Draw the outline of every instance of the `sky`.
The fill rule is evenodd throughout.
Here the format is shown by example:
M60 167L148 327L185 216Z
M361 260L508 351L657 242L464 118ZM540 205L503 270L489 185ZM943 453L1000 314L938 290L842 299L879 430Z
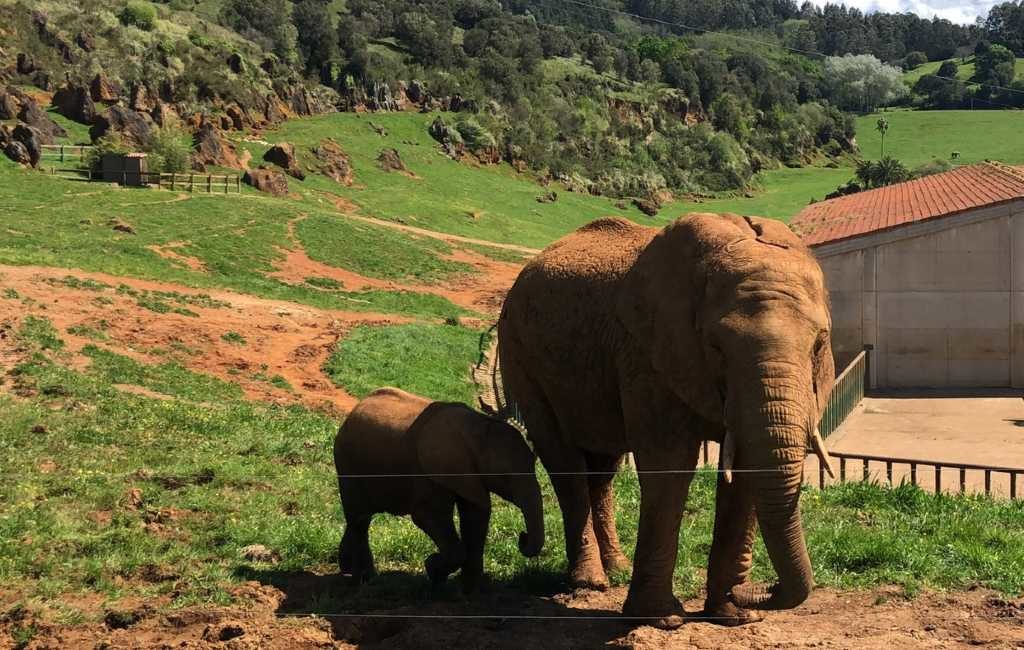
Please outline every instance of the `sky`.
M992 6L999 3L1003 0L839 0L812 0L815 4L824 5L828 1L858 8L867 12L881 11L889 13L912 12L924 17L929 18L936 16L958 23L964 24L973 23L978 16L984 17Z

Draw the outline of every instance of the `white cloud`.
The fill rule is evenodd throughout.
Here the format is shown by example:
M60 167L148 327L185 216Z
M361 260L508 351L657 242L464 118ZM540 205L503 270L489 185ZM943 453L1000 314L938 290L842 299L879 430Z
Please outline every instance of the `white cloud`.
M856 7L866 12L874 12L879 11L888 13L911 12L926 18L939 17L958 23L965 24L973 23L978 16L984 17L992 6L998 3L1002 0L844 0L839 0L848 6ZM833 0L810 0L815 4L822 6Z

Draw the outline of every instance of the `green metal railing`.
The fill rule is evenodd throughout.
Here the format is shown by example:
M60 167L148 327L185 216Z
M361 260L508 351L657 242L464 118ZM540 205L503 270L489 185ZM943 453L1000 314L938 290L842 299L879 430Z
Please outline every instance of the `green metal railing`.
M834 432L864 398L866 383L869 350L865 348L836 379L827 405L823 411L819 425L819 431L822 438L826 438Z

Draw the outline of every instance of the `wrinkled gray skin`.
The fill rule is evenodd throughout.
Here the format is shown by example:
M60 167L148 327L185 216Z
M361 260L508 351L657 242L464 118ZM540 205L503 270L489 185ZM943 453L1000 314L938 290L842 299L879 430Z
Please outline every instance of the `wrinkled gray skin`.
M605 471L616 468L624 452L634 451L642 489L637 546L625 615L656 618L662 627L682 624L682 609L672 590L680 523L691 479L690 473L642 473L653 470L694 470L702 441L730 438L735 447L733 481L718 480L714 537L709 560L706 614L727 625L756 619L747 609L791 608L803 603L814 584L801 524L799 501L803 465L810 437L834 380L827 295L820 267L798 238L782 223L763 219L700 214L684 217L660 231L617 219L601 219L555 243L526 266L506 299L498 329L500 366L507 397L519 406L538 455L549 472ZM610 477L563 476L552 478L563 515L570 579L575 586L606 588L606 570L628 565L616 535ZM758 524L779 580L769 588L749 584L753 538Z
M426 559L426 571L433 582L444 582L450 574L460 569L465 591L476 591L483 574L483 554L491 510L490 496L492 492L521 509L527 529L519 538L519 549L527 558L539 555L544 542L542 496L535 474L535 457L520 433L513 427L479 413L462 404L434 402L393 388L381 388L362 400L350 414L335 437L334 456L346 526L339 550L340 571L361 581L376 573L367 535L373 515L380 512L412 516L414 523L431 537L439 551ZM461 540L453 522L453 509L459 510Z

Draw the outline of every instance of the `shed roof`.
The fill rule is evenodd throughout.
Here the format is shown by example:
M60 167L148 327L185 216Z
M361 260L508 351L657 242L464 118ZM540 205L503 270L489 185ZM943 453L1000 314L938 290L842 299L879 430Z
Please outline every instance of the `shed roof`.
M963 167L910 181L816 203L807 207L794 218L790 225L808 245L813 246L849 239L921 221L944 217L987 206L999 204L1024 198L1024 167L1013 167L999 163L987 162Z

